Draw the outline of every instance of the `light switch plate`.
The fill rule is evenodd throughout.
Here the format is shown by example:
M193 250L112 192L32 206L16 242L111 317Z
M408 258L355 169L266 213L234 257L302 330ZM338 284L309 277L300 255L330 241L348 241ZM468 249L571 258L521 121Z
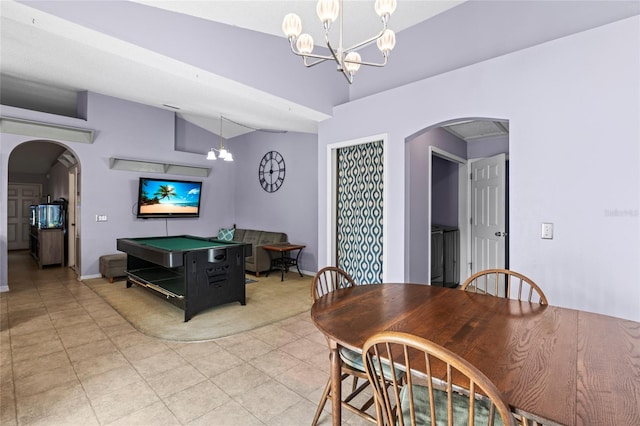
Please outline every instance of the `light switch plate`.
M544 239L553 239L553 223L542 223L541 234L541 238Z

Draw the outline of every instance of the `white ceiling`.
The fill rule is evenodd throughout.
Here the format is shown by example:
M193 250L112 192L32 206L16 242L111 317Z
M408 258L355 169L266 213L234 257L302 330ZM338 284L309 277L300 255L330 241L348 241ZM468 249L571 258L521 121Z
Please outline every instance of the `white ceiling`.
M280 1L266 0L200 1L168 0L164 1L152 0L131 0L138 3L247 29L285 38L281 26L284 16L289 13L296 13L302 19L303 31L311 35L317 45L323 45L324 33L316 14L316 0ZM345 0L343 13L344 25L344 46L351 46L372 36L380 29L380 19L374 11L374 0ZM411 0L399 0L397 8L389 20L389 26L396 32L401 31L460 4L467 0L441 0L437 1ZM334 27L332 33L338 30Z
M465 120L441 126L444 130L467 142L477 141L487 138L508 135L509 129L509 121L476 120Z

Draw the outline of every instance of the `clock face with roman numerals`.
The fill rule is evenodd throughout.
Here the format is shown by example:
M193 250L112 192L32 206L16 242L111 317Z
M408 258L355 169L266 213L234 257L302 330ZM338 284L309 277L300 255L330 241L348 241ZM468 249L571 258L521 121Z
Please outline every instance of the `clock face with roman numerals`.
M285 176L285 164L284 159L281 154L276 151L269 151L264 155L259 164L258 177L261 187L266 191L272 193L278 190L283 184Z

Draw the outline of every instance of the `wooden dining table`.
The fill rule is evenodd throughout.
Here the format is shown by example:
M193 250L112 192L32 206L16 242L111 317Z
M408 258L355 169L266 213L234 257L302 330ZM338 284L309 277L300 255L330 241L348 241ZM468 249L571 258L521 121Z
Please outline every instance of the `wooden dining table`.
M319 298L310 309L313 323L327 336L331 352L331 388L333 425L341 425L341 399L339 346L360 350L367 338L379 332L388 330L406 332L428 339L453 351L481 370L499 389L514 412L545 424L576 425L640 425L640 323L583 311L508 299L421 284L391 283L366 285L336 290Z

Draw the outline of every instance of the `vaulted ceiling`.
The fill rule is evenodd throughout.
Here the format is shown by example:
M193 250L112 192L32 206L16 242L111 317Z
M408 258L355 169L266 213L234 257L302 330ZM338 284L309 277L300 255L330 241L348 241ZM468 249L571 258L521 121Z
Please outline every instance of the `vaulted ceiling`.
M222 129L226 139L250 131L251 127L315 133L319 123L330 116L332 105L367 95L364 82L384 90L390 79L374 80L383 73L377 69L360 70L352 88L328 64L306 69L289 51L288 43L281 32L282 17L290 11L302 16L304 30L311 32L316 42L323 39L315 13L315 1L179 1L47 2L2 0L0 4L0 99L2 104L74 116L77 91L90 91L171 110L188 121L219 134L221 114L231 119ZM391 62L408 63L416 45L422 47L419 74L410 78L425 78L640 13L640 1L440 1L398 0L398 8L388 25L397 32L398 43L390 58ZM372 1L345 1L345 37L360 41L379 29ZM300 79L313 82L315 93L329 92L324 106L305 98L305 86L298 86ZM162 37L177 44L158 51L152 48L154 39ZM197 48L201 63L186 62L180 54ZM200 31L210 28L217 37L203 40ZM266 70L264 79L280 79L268 85L260 81L260 73ZM242 57L246 62L228 63ZM256 46L254 51L247 51L246 46ZM270 51L259 52L266 45ZM261 59L252 62L252 55Z

